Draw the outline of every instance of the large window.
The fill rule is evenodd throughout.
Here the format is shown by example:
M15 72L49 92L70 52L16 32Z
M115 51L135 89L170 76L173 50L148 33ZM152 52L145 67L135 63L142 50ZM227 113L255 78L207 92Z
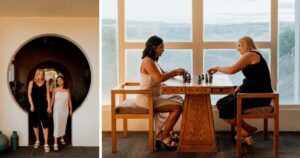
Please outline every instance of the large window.
M245 35L253 37L263 56L266 60L270 69L273 88L280 93L280 105L293 104L299 104L299 86L299 79L295 80L297 64L300 59L296 57L295 48L295 0L225 0L182 0L155 0L151 1L147 0L103 0L102 29L102 65L102 79L103 84L102 91L103 105L110 105L110 90L119 83L126 81L139 81L139 70L142 52L144 48L145 42L150 36L155 35L162 37L165 43L165 52L159 60L160 66L166 71L181 67L186 69L191 73L196 75L204 73L211 67L218 66L228 66L234 63L240 57L239 53L236 49L236 41ZM233 83L237 85L242 83L243 73L238 73L230 77Z
M252 0L254 1L246 0L204 0L204 37L205 41L235 41L241 37L246 35L253 37L257 41L270 41L270 28L271 4L270 0Z
M116 86L117 86L117 32L117 0L103 0L102 2L103 6L101 10L102 10L102 26L101 30L102 36L102 61L102 68L100 73L102 73L102 88L101 86L102 94L102 104L105 105L110 105L110 90Z
M149 37L153 35L157 35L163 37L167 41L191 41L192 37L192 12L191 8L192 4L192 0L125 0L125 15L126 41L146 41Z
M220 62L222 62L222 66L230 66L234 64L240 57L240 53L235 50L220 50L210 49L204 51L204 58L203 62L204 64L204 68L203 72L206 72L209 68L213 67L220 66ZM239 85L241 84L244 77L241 71L237 73L229 76L230 78L230 79L234 85ZM268 50L262 49L260 52L268 64L268 65L270 69L270 53ZM222 74L218 72L217 74Z
M289 104L291 103L295 103L300 96L295 96L295 88L296 88L294 79L295 77L295 60L300 60L295 58L295 0L279 0L279 5L278 16L279 20L278 33L279 38L278 45L278 62L279 66L278 69L279 79L278 86L278 90L280 94L280 102Z
M170 50L166 49L161 58L160 57L158 62L160 67L165 71L170 71L177 68L183 68L188 71L192 73L192 55L191 50ZM126 59L125 64L126 70L125 68L126 74L126 81L140 81L140 67L142 52L142 50L126 50Z

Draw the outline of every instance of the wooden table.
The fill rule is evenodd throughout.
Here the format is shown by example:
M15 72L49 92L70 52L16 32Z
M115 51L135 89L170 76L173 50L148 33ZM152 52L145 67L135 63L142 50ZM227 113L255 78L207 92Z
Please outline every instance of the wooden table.
M217 152L217 150L215 134L210 94L232 94L234 91L234 87L228 76L224 75L213 75L213 83L205 83L203 79L201 86L197 82L189 83L183 83L181 79L171 79L162 84L161 89L161 94L185 94L185 98L184 102L183 113L181 124L179 144L177 150L179 152Z

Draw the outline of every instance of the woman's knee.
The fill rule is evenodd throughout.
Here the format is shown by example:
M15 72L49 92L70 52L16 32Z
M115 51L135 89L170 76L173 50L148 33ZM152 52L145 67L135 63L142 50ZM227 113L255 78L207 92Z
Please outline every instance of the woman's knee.
M180 114L181 112L182 114L182 110L183 112L182 106L174 106L174 110L175 112Z

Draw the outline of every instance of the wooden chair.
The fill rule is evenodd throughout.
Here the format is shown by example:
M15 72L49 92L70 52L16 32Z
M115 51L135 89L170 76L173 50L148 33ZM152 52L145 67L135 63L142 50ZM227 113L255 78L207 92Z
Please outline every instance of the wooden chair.
M111 92L111 124L112 130L111 134L112 140L112 153L116 152L116 120L119 119L123 119L123 136L127 138L127 119L148 119L149 121L149 151L153 153L154 147L154 142L153 144L154 139L153 126L153 105L152 90L146 89L139 89L139 83L131 82L126 82L122 84L117 88L113 89ZM149 110L147 109L138 107L135 103L135 99L127 99L126 96L128 94L147 94L149 97ZM116 105L116 95L121 95L123 100L119 103L121 104ZM133 86L137 86L134 89Z
M279 97L278 93L274 92L275 93L238 93L237 96L237 137L236 152L236 156L240 157L241 155L241 123L242 119L264 119L264 136L266 140L267 138L268 126L268 119L274 119L274 128L273 137L274 135L273 142L273 151L274 155L278 155L279 151L278 139L279 133L278 134L279 126ZM254 108L244 110L243 113L241 107L242 103L242 99L244 99L245 98L270 98L272 99L271 106Z

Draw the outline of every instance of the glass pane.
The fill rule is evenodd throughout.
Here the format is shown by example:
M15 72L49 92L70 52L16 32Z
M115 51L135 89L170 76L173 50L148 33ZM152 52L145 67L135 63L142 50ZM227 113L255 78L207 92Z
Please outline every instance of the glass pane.
M116 20L117 14L116 8L117 8L116 4L116 0L103 0L102 3L102 19L102 39L101 43L102 47L102 69L100 70L102 74L102 104L105 105L110 105L110 93L111 89L117 86L117 43Z
M190 50L177 50L171 49L173 50L168 49L170 50L166 50L160 58L158 63L164 71L170 71L177 68L183 68L187 70L188 72L192 72L192 51ZM127 50L126 53L126 81L140 81L140 76L139 76L142 53L142 50Z
M278 51L279 51L278 55L279 59L278 74L279 74L278 79L278 90L281 104L290 104L295 102L299 96L295 96L294 92L295 88L295 75L295 0L279 0L279 16L278 14L279 22L279 29L278 33L279 37Z
M153 35L157 35L161 37L166 41L191 41L192 37L192 32L191 34L192 26L192 0L150 0L125 0L125 15L126 41L146 41L149 37Z
M210 49L206 49L208 50L204 50L204 68L203 72L207 72L208 69L212 67L221 66L230 66L234 64L240 57L240 53L238 51L234 50ZM244 77L241 71L237 73L229 76L231 80L234 85L238 85L242 84L242 81ZM261 49L260 52L267 62L270 69L270 50L268 49ZM219 72L217 72L217 74L222 74Z
M225 0L204 0L204 41L236 41L240 38L246 35L252 37L256 41L270 41L270 16L271 14L270 9L271 4L270 0Z
M207 72L208 69L212 67L221 66L228 66L232 65L239 59L240 55L240 53L239 52L235 50L231 50L213 49L206 49L208 50L204 50L204 68L203 72ZM244 78L244 76L241 71L235 74L229 75L229 77L231 81L234 85L241 85ZM261 49L260 52L267 62L270 69L270 50L268 49ZM223 95L212 95L211 98L212 105L216 105L216 102L221 98L225 96ZM219 72L217 72L217 74L222 74Z

